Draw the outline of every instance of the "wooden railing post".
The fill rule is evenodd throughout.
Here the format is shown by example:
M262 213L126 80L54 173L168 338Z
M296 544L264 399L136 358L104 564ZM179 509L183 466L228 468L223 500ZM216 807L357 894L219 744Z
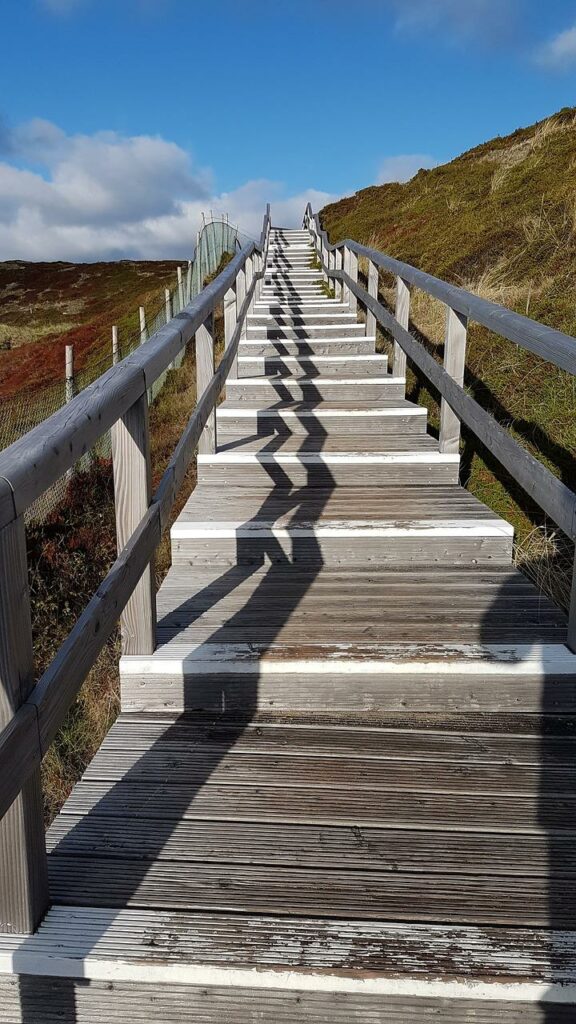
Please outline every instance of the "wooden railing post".
M256 270L256 255L254 254L247 258L246 265L246 293L248 294L251 288ZM249 312L252 310L254 302L254 292L250 302Z
M344 287L342 281L338 279L334 284L336 298L339 302L343 303L347 301L344 297ZM343 259L342 248L334 249L334 266L335 270L342 270L343 266Z
M575 556L573 568L571 591L568 619L567 646L576 654L576 556Z
M196 346L196 365L197 397L198 401L208 386L214 375L214 350L212 316L198 329L195 336ZM216 411L214 407L209 416L198 443L198 452L202 454L213 454L216 450Z
M343 246L341 251L342 267L344 274L349 275L350 263L349 258L350 254L347 246ZM348 304L350 301L350 290L347 282L343 280L342 283L342 301Z
M172 302L171 293L169 288L165 288L165 311L166 323L168 324L172 318Z
M328 250L324 240L324 238L322 238L320 246L321 261L323 265L322 271L323 277L327 284L329 280L325 267L328 263Z
M368 260L368 273L367 290L370 296L377 300L378 298L378 290L379 282L378 269L376 265L372 260ZM369 337L375 336L377 323L375 314L368 309L366 310L366 332Z
M0 933L32 933L40 922L49 904L49 897L40 774L39 768L30 777L7 813L0 822ZM0 531L0 731L5 728L15 713L28 697L33 687L33 651L25 531L23 519L19 517Z
M353 251L348 249L348 273L353 282L357 283L358 279L358 257ZM355 313L357 312L358 302L357 298L353 291L349 288L349 294L350 312Z
M464 380L467 333L467 317L447 306L447 312L444 357L444 370L462 387ZM461 423L459 418L449 405L445 398L441 399L440 444L440 452L458 454L460 445Z
M184 309L185 305L184 291L183 280L182 267L178 265L177 270L177 281L180 311Z
M152 495L148 408L148 397L145 392L112 427L112 447L116 524L118 553L122 551L149 507ZM156 634L156 611L154 585L154 563L152 559L140 579L121 616L122 652L126 655L147 655L154 653Z
M236 287L232 287L225 292L224 299L224 339L225 349L229 348L237 323L237 304ZM236 356L230 370L229 376L232 380L237 378L237 358Z
M405 280L398 276L396 277L396 299L395 316L400 326L407 330L409 329L410 309L410 286ZM392 371L394 377L405 378L407 365L406 354L398 342L394 341L393 366Z
M237 317L239 316L246 296L247 287L246 286L246 275L245 266L238 271L236 282L236 291L237 313ZM242 336L245 336L246 330L246 320L242 327Z
M330 277L330 273L328 273L334 269L334 252L328 249L327 250L327 264L328 268L327 281L328 287L332 289L334 288L334 280Z

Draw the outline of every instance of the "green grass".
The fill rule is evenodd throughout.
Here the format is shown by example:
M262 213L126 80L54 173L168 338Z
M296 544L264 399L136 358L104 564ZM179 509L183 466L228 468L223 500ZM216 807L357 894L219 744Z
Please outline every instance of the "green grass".
M540 123L483 144L442 167L420 171L410 183L369 187L322 210L320 218L333 243L348 236L569 334L576 335L576 108L566 109ZM470 325L465 386L515 437L573 489L576 483L576 378L476 325ZM557 600L566 604L572 547L471 435L463 432L463 479L474 493L515 525L519 560L552 591ZM437 357L441 359L444 311L441 304L416 291L412 303L412 327ZM409 375L408 397L430 407L432 429L438 425L437 398L413 372ZM392 280L381 274L381 294L392 304Z

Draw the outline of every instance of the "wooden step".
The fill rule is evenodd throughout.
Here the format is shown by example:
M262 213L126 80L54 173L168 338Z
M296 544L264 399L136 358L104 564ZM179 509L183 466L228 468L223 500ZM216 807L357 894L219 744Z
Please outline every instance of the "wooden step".
M351 338L299 339L288 340L281 339L256 341L252 339L241 340L238 351L240 356L287 355L309 354L316 355L367 355L374 354L376 338L372 337Z
M278 354L273 357L265 357L238 355L238 379L257 376L308 379L325 376L336 378L341 377L347 379L351 377L381 377L387 373L388 356L378 355L374 353L362 354L349 353L345 354L308 354L304 352L297 355L282 355Z
M283 916L134 909L54 907L49 911L36 937L24 942L3 936L0 957L7 973L0 975L1 1020L15 1024L109 1024L113 1021L176 1024L253 1024L256 1013L259 1024L351 1024L437 1024L540 1024L545 1018L554 1024L572 1024L575 994L574 935L555 931L388 922L321 920L305 916L289 921ZM13 969L20 963L20 977Z
M172 1024L254 1024L256 1013L258 1024L322 1024L328 1021L338 1024L435 1024L440 1020L446 1024L542 1024L546 1019L552 1024L573 1024L573 996L557 987L550 992L547 985L508 986L498 992L492 985L466 985L441 988L415 983L412 991L393 980L385 989L362 977L359 989L350 991L352 983L331 989L326 981L311 990L306 974L292 975L294 988L280 982L277 972L251 972L250 978L220 973L210 967L205 973L211 982L158 982L147 964L147 981L127 981L117 975L114 981L86 980L86 973L81 977L44 977L12 976L0 976L0 1019L9 1024L27 1024L30 1018L37 1024L109 1024L113 1021ZM22 1014L22 1002L27 1007L26 1014Z
M269 447L262 449L262 441L228 446L214 454L198 454L197 465L199 483L219 486L257 486L328 488L340 486L370 487L377 486L385 487L403 484L457 484L460 456L438 453L433 442L429 447L416 451L410 450L410 438L403 437L400 445L393 450L385 451L382 441L375 441L374 434L369 436L356 445L354 451L328 451L321 437L312 438L316 443L307 447L306 451L283 451L272 442L268 442Z
M299 339L358 337L366 337L366 328L364 324L351 321L347 321L324 324L318 324L307 321L300 324L288 325L248 325L246 331L247 340L278 339L285 339L290 340Z
M289 311L272 313L268 312L262 312L255 307L255 312L247 317L248 330L253 326L278 328L287 327L302 327L308 324L312 326L324 325L357 324L356 316L345 308L338 311L331 309L314 312L306 310L305 312Z
M240 403L228 399L217 408L218 431L234 432L235 436L267 436L274 433L290 433L298 436L315 435L327 436L408 434L422 433L426 430L427 410L403 399L375 404L368 402L324 402L294 403L287 401L279 401L267 407L265 403L247 399Z
M254 316L272 316L276 317L308 315L316 316L320 315L330 317L331 313L339 314L349 312L348 304L340 303L333 299L324 297L316 300L308 300L299 303L298 300L290 299L282 303L275 302L271 300L256 302L254 306Z
M514 529L457 486L349 487L341 486L334 489L315 487L293 494L291 489L248 486L246 464L240 486L229 485L225 490L207 485L197 487L171 530L174 562L209 564L210 559L219 564L276 562L380 566L405 565L510 564Z
M227 397L232 401L256 400L266 405L273 401L298 401L307 402L324 401L358 403L389 401L405 398L405 378L385 375L379 378L360 379L356 378L312 378L308 381L273 380L263 377L242 378L242 381L229 379L226 388Z

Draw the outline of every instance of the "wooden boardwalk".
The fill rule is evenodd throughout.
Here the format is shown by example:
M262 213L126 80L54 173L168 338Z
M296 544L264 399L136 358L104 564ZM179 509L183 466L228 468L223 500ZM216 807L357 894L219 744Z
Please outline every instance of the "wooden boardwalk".
M1 1022L30 1024L164 1021L168 1024L360 1021L372 1024L541 1024L574 1024L576 1010L576 674L566 642L566 618L512 564L512 528L458 484L459 456L442 452L428 432L426 410L406 402L404 377L394 377L352 307L328 296L314 269L309 231L272 230L264 287L249 316L232 379L217 413L217 451L198 455L198 484L172 530L173 565L158 595L156 652L122 658L122 714L48 833L51 907L36 936L0 938Z

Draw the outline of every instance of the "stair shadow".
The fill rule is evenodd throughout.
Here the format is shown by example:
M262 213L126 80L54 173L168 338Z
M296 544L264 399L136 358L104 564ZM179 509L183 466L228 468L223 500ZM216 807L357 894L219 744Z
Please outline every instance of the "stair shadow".
M234 679L212 675L199 682L191 679L186 688L186 712L168 723L162 737L139 756L120 781L112 783L100 798L96 784L93 805L56 846L50 857L53 879L62 857L76 858L70 871L82 874L82 886L67 892L62 882L66 905L114 908L143 908L148 903L143 893L150 868L160 857L177 824L184 818L198 793L209 781L216 766L234 747L248 725L257 719L259 710L258 693L259 671ZM246 622L255 610L260 615L267 588L280 576L284 592L281 621L267 624L266 638L260 645L260 657L265 655L319 572L323 558L316 538L293 536L289 552L271 534L257 543L239 536L237 540L237 565L223 567L220 577L194 597L209 608L216 608L219 602L262 568L269 566L245 605L221 627L216 629L205 646L227 643L233 630L246 631ZM214 759L208 758L205 771L196 772L188 784L174 787L168 756L165 772L159 771L158 761L178 738L180 726L195 716L209 728L219 721L227 725L225 740ZM139 814L153 825L153 840L147 843L146 856L125 856L110 843L90 839L90 823L124 819L139 793ZM280 465L267 466L271 487L257 513L245 525L277 515L279 499L284 514L297 516L309 494L308 486L295 487ZM21 974L20 981L21 1024L40 1024L34 977ZM64 1024L75 1024L78 1019L75 990L79 980L63 979L59 984L59 1020ZM319 519L334 483L324 473L320 500L315 505L315 517ZM194 598L183 601L173 614L187 624L194 619ZM22 942L21 959L15 954L14 970L25 969L27 949L33 948L34 938ZM155 908L177 911L177 903L164 894L155 901ZM87 957L105 933L104 926L100 934L93 934L82 952ZM322 400L309 393L304 403L294 403L296 413L302 404L308 411ZM319 421L313 423L319 451L327 433ZM284 444L285 434L280 434L266 446L269 452ZM178 862L183 874L195 868L188 862ZM170 818L166 817L166 797L170 795ZM309 415L301 420L305 431L310 423ZM144 796L142 788L145 779L150 780ZM226 885L224 862L222 885ZM224 908L217 904L216 914ZM158 720L161 714L149 716Z

